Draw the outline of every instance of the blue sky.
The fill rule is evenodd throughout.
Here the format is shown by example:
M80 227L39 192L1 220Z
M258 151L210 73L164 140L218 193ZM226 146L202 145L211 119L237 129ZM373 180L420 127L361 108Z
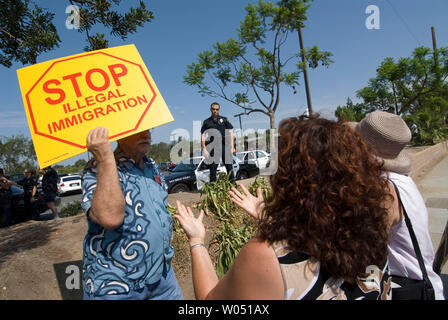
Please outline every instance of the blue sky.
M355 92L365 86L369 78L374 77L376 69L384 58L409 56L414 48L421 45L432 47L431 26L435 26L438 47L448 46L448 0L315 0L308 12L308 19L303 34L306 48L316 45L321 49L332 52L334 62L328 69L323 67L309 72L313 109L326 117L331 118L336 107L345 103L348 96L356 101ZM234 0L154 0L145 2L156 18L125 41L108 36L111 46L135 44L173 115L175 122L156 128L153 132L153 142L169 142L170 136L176 128L186 129L192 134L194 121L202 121L210 115L209 106L214 99L221 103L221 114L229 118L236 129L240 124L234 116L240 109L220 99L200 96L194 87L189 87L181 81L188 65L195 61L198 53L211 48L214 43L226 41L230 37L236 38L240 20L245 17L244 5L258 1ZM16 63L10 69L0 66L0 135L7 136L21 134L30 137L16 72L23 65ZM64 28L67 15L65 9L69 1L35 0L40 5L55 13L54 21L62 41L60 47L39 57L37 63L74 54L81 53L86 44L84 34ZM283 88L279 109L276 114L276 122L286 117L301 114L306 110L306 100L302 78L295 96L289 88ZM243 118L243 130L250 129L269 128L269 118L260 114L252 114ZM377 5L380 10L380 30L368 30L364 24L368 16L365 12L368 5ZM286 51L295 52L299 47L296 33L291 35ZM76 157L61 164L73 163ZM126 1L128 6L138 1Z

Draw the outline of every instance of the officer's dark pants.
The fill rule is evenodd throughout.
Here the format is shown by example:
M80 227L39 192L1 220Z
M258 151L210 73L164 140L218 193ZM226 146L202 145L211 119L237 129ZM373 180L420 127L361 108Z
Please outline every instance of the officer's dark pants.
M38 214L37 206L34 201L33 204L30 200L30 196L26 196L25 199L24 204L26 217L29 219L40 221L42 220L39 213Z
M226 154L227 154L231 155L232 153L229 146L228 148L226 145L222 145L222 149L221 150L217 150L219 156L219 151L221 151L221 157L222 161L225 165L227 172L227 173L231 171L230 180L234 180L233 165L233 159L234 158L230 157L230 163L226 163L226 158L225 160ZM217 177L216 178L217 173L217 169L219 164L215 163L211 163L210 166L210 182L212 182L216 181ZM212 158L214 155L215 150L212 150L210 154Z
M7 197L1 197L0 202L1 210L4 216L5 217L1 217L4 219L5 225L3 226L10 226L12 223L12 219L11 215L12 211L11 204L11 198Z

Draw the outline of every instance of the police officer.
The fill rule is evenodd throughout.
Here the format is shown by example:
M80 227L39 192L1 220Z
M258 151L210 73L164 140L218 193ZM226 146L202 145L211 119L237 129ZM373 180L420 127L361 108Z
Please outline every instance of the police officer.
M226 117L219 116L220 106L216 101L211 104L211 116L204 121L201 130L201 143L203 154L208 161L206 163L210 164L210 182L216 181L216 175L218 166L221 159L225 165L227 172L231 171L230 180L234 179L233 167L232 165L233 161L232 156L235 152L234 141L233 126ZM208 132L208 138L206 142L206 135Z
M16 183L22 186L24 190L24 203L25 211L28 216L26 217L34 220L41 221L41 217L37 210L35 202L35 197L37 190L37 180L32 176L32 172L26 168L24 171L24 178Z
M15 183L7 179L4 175L4 171L0 167L0 210L4 216L3 218L0 213L0 226L3 226L2 220L4 219L4 226L8 226L12 225L12 217L11 215L12 211L11 205L12 207L12 198L11 185Z
M39 170L39 174L43 174L42 183L42 188L44 195L45 202L47 203L48 208L52 211L53 215L53 219L60 219L56 205L55 201L57 194L58 173L50 166L47 167Z

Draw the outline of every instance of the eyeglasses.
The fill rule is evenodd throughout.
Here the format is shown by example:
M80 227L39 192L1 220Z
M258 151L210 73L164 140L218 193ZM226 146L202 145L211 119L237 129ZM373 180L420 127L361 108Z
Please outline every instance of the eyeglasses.
M218 111L221 109L217 108L211 108L212 111Z

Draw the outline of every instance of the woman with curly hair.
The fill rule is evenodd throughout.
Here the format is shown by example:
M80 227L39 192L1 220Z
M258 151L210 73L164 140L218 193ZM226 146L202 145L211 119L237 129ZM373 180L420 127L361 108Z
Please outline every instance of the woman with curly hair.
M309 118L303 116L299 118L289 118L282 121L279 128L278 170L270 179L273 196L264 203L260 189L256 198L242 185L243 194L234 188L230 193L233 201L252 215L259 218L259 227L257 237L249 241L241 250L227 274L219 281L204 244L205 230L202 223L203 211L196 220L191 210L178 202L179 215L174 217L179 220L187 235L191 246L193 281L197 299L390 299L390 282L387 265L387 249L388 231L390 223L387 208L391 198L387 181L382 178L382 165L371 154L371 150L358 133L348 129L345 125L313 116Z

